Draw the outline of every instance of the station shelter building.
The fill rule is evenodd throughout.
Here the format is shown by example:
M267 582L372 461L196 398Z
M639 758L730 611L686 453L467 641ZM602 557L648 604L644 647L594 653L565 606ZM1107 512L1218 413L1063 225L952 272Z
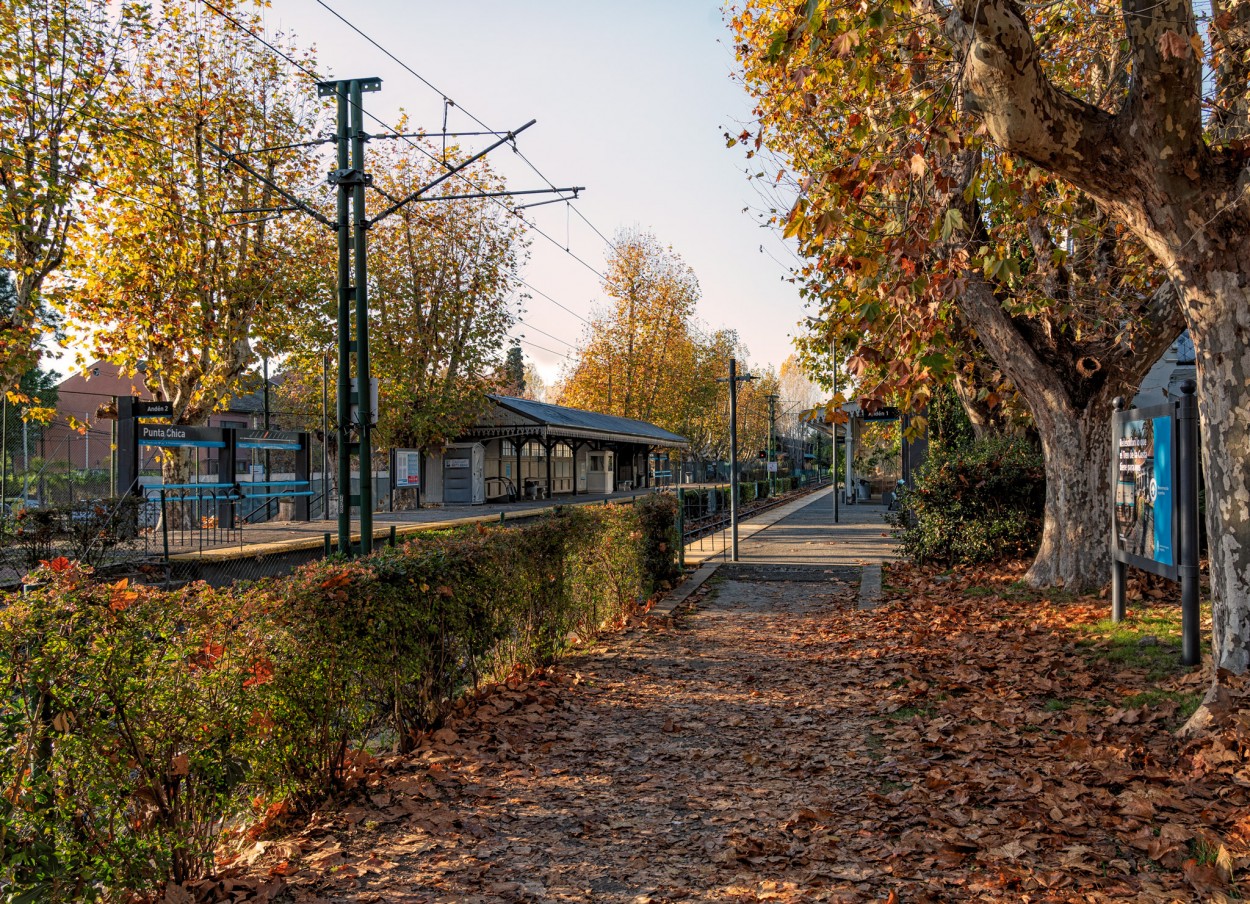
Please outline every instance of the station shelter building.
M443 449L426 454L423 499L424 503L465 504L584 495L604 495L651 486L653 480L649 463L654 451L687 449L688 439L644 421L598 413L525 399L491 395L487 411Z

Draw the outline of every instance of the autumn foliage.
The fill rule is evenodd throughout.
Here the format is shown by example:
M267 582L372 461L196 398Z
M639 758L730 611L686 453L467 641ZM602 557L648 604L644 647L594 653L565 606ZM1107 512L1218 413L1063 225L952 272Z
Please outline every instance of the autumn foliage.
M65 559L51 560L29 577L38 586L0 612L0 684L6 697L0 740L0 885L42 901L76 901L194 879L207 871L224 833L347 789L373 753L407 749L420 730L435 726L458 696L488 680L553 661L575 641L618 619L672 574L675 501L658 495L631 506L577 508L512 529L486 528L429 535L354 562L317 562L284 579L218 590L198 583L174 592L92 580L91 569Z

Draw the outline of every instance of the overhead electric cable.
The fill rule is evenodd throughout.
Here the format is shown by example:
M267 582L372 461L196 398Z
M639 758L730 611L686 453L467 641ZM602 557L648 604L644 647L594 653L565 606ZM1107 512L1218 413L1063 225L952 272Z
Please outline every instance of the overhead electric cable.
M257 33L209 0L204 0L204 5L222 17L232 25L264 46L316 83L320 83L325 80L321 76ZM564 251L601 279L606 281L607 277L581 258L563 246L551 236L532 223L526 224L549 242ZM398 138L403 134L380 118L362 107L360 112L386 129ZM408 144L434 162L439 162L438 157L409 138L405 138ZM482 190L463 173L457 173L456 177L478 192ZM519 216L498 198L491 200L512 215Z
M454 106L478 125L494 134L500 134L457 102L397 56L323 0L316 0L320 5L394 62L400 66L444 100L445 108L448 104ZM551 188L555 189L554 183L531 161L518 149L514 146L514 152L529 168ZM572 211L603 240L608 247L615 249L616 245L577 208Z

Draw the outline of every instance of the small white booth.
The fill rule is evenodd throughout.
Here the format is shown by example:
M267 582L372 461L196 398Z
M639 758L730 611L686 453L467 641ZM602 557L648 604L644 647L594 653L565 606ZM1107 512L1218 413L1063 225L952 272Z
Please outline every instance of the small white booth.
M587 492L591 494L612 494L615 490L614 480L615 472L615 453L610 450L588 452L587 484Z

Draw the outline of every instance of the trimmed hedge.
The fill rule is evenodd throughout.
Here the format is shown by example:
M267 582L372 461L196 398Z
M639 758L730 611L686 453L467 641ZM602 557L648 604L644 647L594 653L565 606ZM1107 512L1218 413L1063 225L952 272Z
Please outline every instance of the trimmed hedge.
M886 516L901 544L904 555L916 562L949 565L978 563L1032 553L1040 541L1045 497L1045 468L1040 451L1025 437L1007 435L990 437L959 448L935 447L917 475L915 489L901 491L899 509Z
M44 583L0 612L0 677L6 702L0 722L0 885L11 899L47 901L92 900L204 876L227 829L291 806L308 806L351 785L372 750L406 750L420 730L436 725L456 698L485 680L555 660L574 640L619 619L676 572L672 543L677 505L672 495L653 495L630 506L578 507L514 528L484 527L427 536L359 560L314 562L291 576L224 590L197 584L175 592L91 581L89 568L63 559L44 564L33 577Z

